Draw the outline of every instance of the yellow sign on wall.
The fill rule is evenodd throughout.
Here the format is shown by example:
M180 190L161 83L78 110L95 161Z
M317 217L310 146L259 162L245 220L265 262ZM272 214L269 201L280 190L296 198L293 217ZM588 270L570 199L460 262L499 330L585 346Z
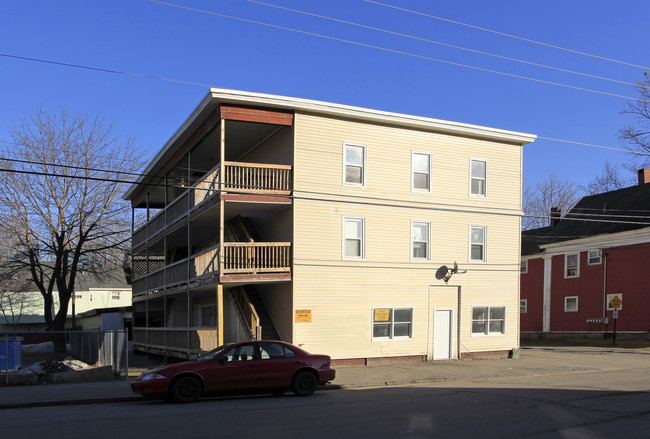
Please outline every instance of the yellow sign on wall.
M311 323L312 321L312 311L309 309L304 309L300 310L295 310L295 322L298 323Z

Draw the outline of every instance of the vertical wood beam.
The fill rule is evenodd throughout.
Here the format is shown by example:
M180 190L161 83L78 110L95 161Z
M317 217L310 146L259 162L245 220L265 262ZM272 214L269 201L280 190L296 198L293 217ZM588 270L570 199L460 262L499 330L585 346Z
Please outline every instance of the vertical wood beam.
M223 284L219 283L217 286L217 295L216 299L217 303L217 326L218 336L217 345L220 346L224 344L224 327L223 292Z

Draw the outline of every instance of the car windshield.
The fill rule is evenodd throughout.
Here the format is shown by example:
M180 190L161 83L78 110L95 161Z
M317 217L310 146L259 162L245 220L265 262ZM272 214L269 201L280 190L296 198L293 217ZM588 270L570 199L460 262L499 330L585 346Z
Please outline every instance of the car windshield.
M210 360L216 357L226 350L228 348L232 345L231 344L227 344L218 347L207 353L200 356L195 360L198 361L205 361Z

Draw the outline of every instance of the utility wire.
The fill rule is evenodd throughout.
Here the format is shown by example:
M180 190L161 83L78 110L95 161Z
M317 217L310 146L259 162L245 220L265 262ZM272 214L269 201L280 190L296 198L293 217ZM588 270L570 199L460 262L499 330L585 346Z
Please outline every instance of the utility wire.
M392 204L404 200L392 200L388 198L364 197L353 195L343 195L323 192L307 191L292 191L300 193L308 194L312 196L267 194L268 196L298 200L321 202L331 202L348 204L423 210L429 210L479 213L483 215L522 216L514 211L509 213L508 210L477 212L476 206L464 205L452 205L437 203L424 203L419 201L413 205ZM45 172L39 172L8 169L0 169L0 172L8 172L32 175L58 177L116 183L129 183L122 180L98 177L67 175ZM621 224L644 225L650 226L650 222L626 221L600 219L563 217L562 221L600 222ZM151 186L170 188L180 188L186 190L204 190L222 194L223 189L192 187L159 183L146 183ZM248 191L258 187L243 187L235 189L228 189L227 193L248 193ZM333 197L346 197L355 198L352 200L314 197L318 195ZM524 218L546 218L549 216L524 214ZM650 218L650 217L629 216L632 218ZM226 185L222 181L219 185ZM361 201L361 197L367 201ZM592 217L600 215L589 215Z
M256 0L245 0L249 2L262 5L328 20L346 24L353 26L385 33L415 40L439 45L447 47L479 54L515 62L577 75L633 86L640 86L643 88L650 88L650 87L641 84L624 81L581 72L566 69L506 56L464 47L433 40L393 31L326 16L295 9L272 4Z
M417 58L475 70L521 79L583 91L636 101L645 102L650 102L650 100L641 99L628 96L560 83L509 73L450 61L404 51L346 39L311 32L267 23L194 8L165 2L157 0L147 0L147 1L163 5L221 17L244 22L298 33L359 46Z
M625 65L647 70L650 70L650 67L643 66L627 62L601 56L584 52L563 47L526 38L489 29L449 19L429 14L387 4L372 0L365 0L366 2L406 12L431 18L452 23L462 26L468 27L487 32L527 42L552 48L573 53L598 59Z

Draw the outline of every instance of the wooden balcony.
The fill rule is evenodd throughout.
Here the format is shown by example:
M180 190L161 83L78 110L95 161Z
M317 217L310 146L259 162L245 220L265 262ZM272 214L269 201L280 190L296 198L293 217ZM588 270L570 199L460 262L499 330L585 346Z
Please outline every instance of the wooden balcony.
M191 358L201 353L206 352L218 347L218 331L214 329L188 328L151 328L135 327L133 330L133 344L140 349L151 353L162 354L172 354L181 355L187 358Z
M221 178L221 166L217 165L200 181L195 184L169 204L155 216L133 233L132 246L136 248L156 236L200 206L205 202L224 192L239 194L272 195L291 195L292 167L288 165L281 165L233 162L224 162L225 176Z
M220 246L216 246L185 259L167 265L163 268L144 275L133 281L133 296L136 297L153 291L173 288L185 284L191 284L200 280L213 277L217 281L225 282L244 279L261 281L266 280L289 280L286 276L291 274L291 242L229 242ZM220 257L219 252L223 248L223 267L220 271ZM275 279L267 275L284 275L284 279Z

